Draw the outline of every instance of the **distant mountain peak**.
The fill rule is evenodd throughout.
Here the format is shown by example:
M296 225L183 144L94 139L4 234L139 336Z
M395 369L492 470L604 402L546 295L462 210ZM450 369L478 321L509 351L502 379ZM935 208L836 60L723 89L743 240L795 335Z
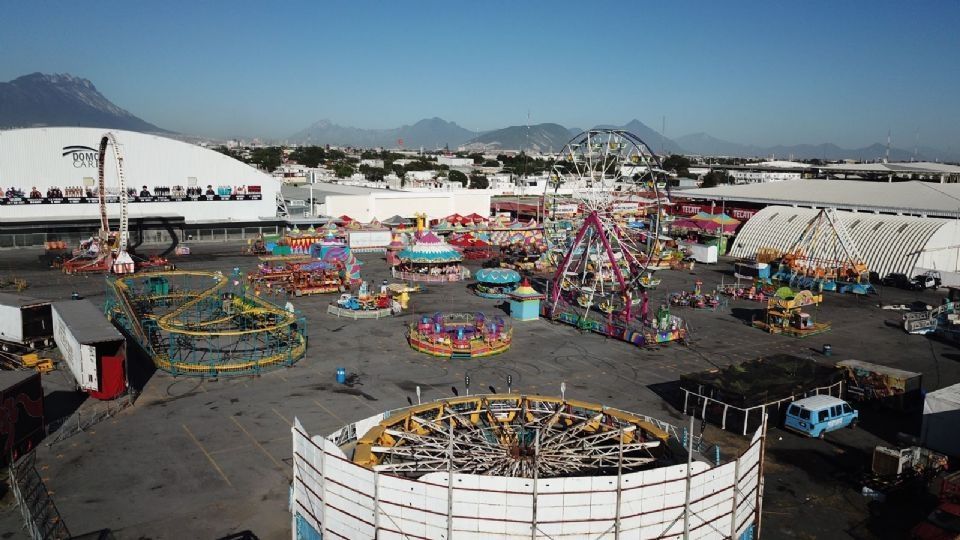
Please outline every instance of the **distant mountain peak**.
M326 144L361 147L395 147L401 144L406 147L441 148L445 146L455 148L476 134L454 123L438 117L422 119L411 125L403 125L397 128L387 129L365 129L338 125L326 120L317 121L309 127L290 136L291 141L315 144Z
M75 126L109 128L146 132L163 132L166 131L137 117L128 111L114 104L99 92L90 80L69 74L45 74L37 72L19 77L9 82L0 82L0 128L43 126Z

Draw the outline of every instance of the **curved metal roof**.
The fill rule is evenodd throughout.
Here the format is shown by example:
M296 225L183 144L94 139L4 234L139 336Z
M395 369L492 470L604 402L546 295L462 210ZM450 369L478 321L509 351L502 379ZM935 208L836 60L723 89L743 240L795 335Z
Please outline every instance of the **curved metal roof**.
M892 272L898 272L912 275L920 255L936 232L949 221L944 219L886 215L838 211L837 215L847 228L851 238L870 270L882 275ZM734 241L730 253L733 257L753 257L759 248L772 248L782 251L789 249L819 212L819 210L781 206L770 206L760 211L744 224ZM835 253L832 240L818 243L818 249L806 255L816 258L835 259L842 258Z

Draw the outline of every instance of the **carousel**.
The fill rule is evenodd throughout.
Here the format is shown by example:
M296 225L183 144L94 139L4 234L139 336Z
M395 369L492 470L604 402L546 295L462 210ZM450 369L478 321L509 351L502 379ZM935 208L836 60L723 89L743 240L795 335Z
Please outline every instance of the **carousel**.
M497 299L504 299L512 292L518 288L521 277L519 273L514 270L503 268L485 268L476 272L475 277L477 281L474 287L474 291L476 295L484 298Z
M488 317L482 313L443 313L439 312L431 316L423 316L418 323L410 325L408 333L408 342L412 348L420 352L434 356L452 359L468 359L489 356L501 353L510 348L512 341L512 330L507 327L502 317Z
M405 248L397 253L398 264L392 268L393 277L407 281L428 282L437 282L441 283L462 281L465 277L465 272L461 265L463 258L462 254L432 232L425 232L414 245Z
M360 319L379 319L398 314L402 311L401 303L397 294L392 294L385 285L379 292L372 292L365 281L360 284L357 294L344 293L335 301L328 306L328 313L339 318Z

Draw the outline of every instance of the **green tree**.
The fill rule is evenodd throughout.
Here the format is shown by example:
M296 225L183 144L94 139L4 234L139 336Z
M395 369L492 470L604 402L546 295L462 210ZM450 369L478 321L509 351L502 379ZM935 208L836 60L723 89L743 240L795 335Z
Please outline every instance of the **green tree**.
M394 173L397 177L403 178L405 174L405 166L398 164L391 164L389 167Z
M349 165L344 163L339 163L335 169L335 173L338 178L345 178L351 176L354 172L354 168Z
M290 158L300 164L309 167L314 168L325 162L327 158L327 154L323 146L304 146L295 149L291 154Z
M732 183L733 179L720 171L710 171L703 177L701 185L702 188L714 187L720 184L727 184Z
M662 162L663 168L668 171L672 171L681 176L685 176L689 174L689 168L691 164L689 159L680 155L675 154L671 155Z
M384 168L377 167L373 167L363 164L361 164L358 169L360 173L362 173L368 180L379 182L383 181L386 172Z
M264 148L258 148L253 150L249 162L258 166L265 171L272 171L280 166L282 159L282 149L279 147L266 147Z
M450 170L448 176L448 181L453 182L459 182L462 186L466 187L468 182L468 178L464 173L457 170Z
M469 179L469 189L485 189L489 187L489 182L486 176L482 175L471 175Z

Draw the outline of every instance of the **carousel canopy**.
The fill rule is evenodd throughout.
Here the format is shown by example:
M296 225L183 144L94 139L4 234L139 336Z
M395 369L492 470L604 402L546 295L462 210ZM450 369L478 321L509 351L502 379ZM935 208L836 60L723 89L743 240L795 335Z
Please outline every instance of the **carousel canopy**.
M455 249L432 232L427 232L415 244L400 251L397 256L400 260L405 262L426 263L439 263L460 262L463 256Z
M514 270L503 268L484 268L476 272L475 277L478 282L492 284L505 284L516 283L520 281L520 274Z
M545 296L534 289L526 279L517 289L507 294L512 298L525 299L531 299L538 298L543 299Z

